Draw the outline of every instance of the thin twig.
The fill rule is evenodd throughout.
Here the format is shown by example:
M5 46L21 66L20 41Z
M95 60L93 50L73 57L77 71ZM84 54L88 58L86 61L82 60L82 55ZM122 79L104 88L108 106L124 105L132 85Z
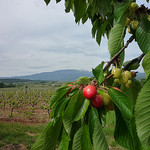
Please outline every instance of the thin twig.
M114 60L118 58L121 53L126 49L124 48L127 48L129 44L130 43L134 40L135 36L133 35L132 35L122 49L113 57L112 58L106 65L104 69L103 70L104 73L108 67L112 64Z
M107 79L112 78L110 77L114 76L114 74L109 74L111 75L107 76L101 84L101 85L107 81Z

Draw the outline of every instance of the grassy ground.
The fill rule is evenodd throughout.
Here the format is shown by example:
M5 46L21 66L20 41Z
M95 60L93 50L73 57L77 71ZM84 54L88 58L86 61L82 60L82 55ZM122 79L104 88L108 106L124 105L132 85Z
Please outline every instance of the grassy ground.
M104 129L104 132L108 143L110 148L113 150L124 150L124 148L120 147L117 143L114 138L114 134L113 136L114 132L115 126L115 112L113 111L111 111L107 113L106 118L106 123L107 123Z
M36 139L39 133L41 133L44 128L47 125L42 124L40 125L36 125L32 126L15 123L6 123L0 122L0 147L2 147L7 144L10 144L17 145L21 143L27 147L27 149L30 149L32 145Z
M15 123L6 123L0 122L0 147L5 146L3 145L10 144L17 145L21 143L27 147L27 149L30 149L32 145L36 139L39 133L41 133L45 126L46 126L45 124L37 125L26 125ZM113 137L113 135L115 124L115 116L114 112L108 112L107 117L107 124L105 128L104 127L104 132L109 145L111 150L123 150L115 141Z

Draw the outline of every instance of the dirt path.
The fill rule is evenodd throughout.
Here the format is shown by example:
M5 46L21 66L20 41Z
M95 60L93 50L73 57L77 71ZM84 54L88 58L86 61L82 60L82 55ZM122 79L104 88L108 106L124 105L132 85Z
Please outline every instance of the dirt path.
M26 146L22 144L16 145L8 144L0 148L0 150L27 150Z

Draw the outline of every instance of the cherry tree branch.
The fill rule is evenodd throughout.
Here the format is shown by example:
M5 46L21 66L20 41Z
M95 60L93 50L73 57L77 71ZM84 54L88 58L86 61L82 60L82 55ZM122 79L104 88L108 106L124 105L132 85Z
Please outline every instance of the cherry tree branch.
M112 64L114 60L116 60L119 56L125 49L126 48L128 47L129 43L131 43L134 39L135 37L136 36L132 35L124 46L117 54L113 56L111 60L108 62L103 70L104 73L108 67Z

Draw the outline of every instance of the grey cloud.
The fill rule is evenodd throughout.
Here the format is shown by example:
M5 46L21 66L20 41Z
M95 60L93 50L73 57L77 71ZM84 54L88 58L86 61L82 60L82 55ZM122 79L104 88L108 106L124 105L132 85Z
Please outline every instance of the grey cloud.
M0 59L0 69L1 71L0 76L21 75L34 73L39 72L52 71L60 69L81 69L90 70L96 66L103 60L109 60L109 56L107 44L107 39L102 39L102 43L100 47L96 43L95 39L92 39L91 32L91 23L89 22L83 25L79 25L75 24L73 14L71 13L65 14L64 10L63 1L55 6L55 1L51 1L51 4L48 6L45 5L44 0L39 1L37 0L28 1L26 0L14 0L12 1L8 0L0 1L0 19L1 17L0 26L0 50L1 54ZM130 45L126 56L130 57L135 55L134 45ZM136 51L136 54L141 53Z

